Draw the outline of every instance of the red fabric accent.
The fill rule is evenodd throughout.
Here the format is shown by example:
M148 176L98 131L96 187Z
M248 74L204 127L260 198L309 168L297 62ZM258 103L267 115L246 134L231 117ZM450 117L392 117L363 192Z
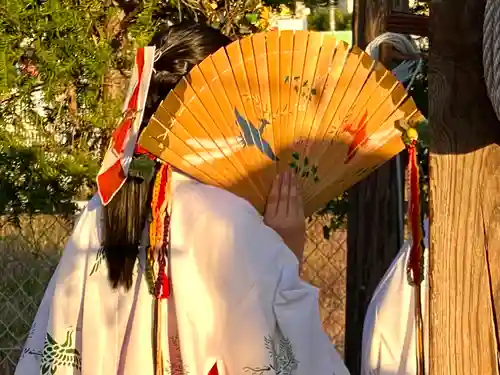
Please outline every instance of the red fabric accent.
M103 173L97 176L97 182L100 196L104 205L108 204L112 198L114 194L118 191L124 182L126 178L122 165L120 160L117 160L112 166Z
M408 264L408 273L409 271L411 281L415 284L420 284L422 280L422 267L421 263L423 254L422 243L423 236L421 224L420 190L419 181L419 172L416 147L416 141L413 141L408 148L409 159L408 164L410 194L409 211L409 215L412 237L412 246L410 252Z
M118 127L114 130L112 135L113 141L113 148L117 154L122 154L125 148L126 142L133 122L133 118L130 113L127 113L122 121Z
M156 160L156 157L144 148L141 145L137 144L135 149L135 153L141 155L145 155L150 159L154 161Z
M97 178L97 183L100 196L104 205L108 204L113 197L123 184L126 178L126 174L121 163L126 146L130 139L130 132L132 128L136 113L138 112L138 103L141 84L143 80L145 59L145 49L141 48L137 50L136 58L137 74L137 81L134 87L131 95L126 106L124 117L112 136L111 149L116 152L108 155L111 159L116 158L118 159L109 169L102 172L102 168Z
M208 375L219 375L218 368L217 369L217 364L216 362L210 371L209 371Z
M133 122L135 118L135 115L138 109L138 100L139 92L143 77L144 63L144 49L140 48L137 52L136 59L136 64L138 71L138 80L128 104L127 107L124 120L122 122L114 132L113 135L113 141L114 139L113 147L117 153L122 153L125 147L127 137L130 131Z
M343 130L354 136L351 142L348 147L347 156L344 162L346 164L356 155L358 150L360 146L364 145L368 141L367 130L366 132L367 122L367 116L368 114L366 110L355 128L353 123L344 125Z
M165 225L164 231L167 231L164 235L163 240L162 247L159 252L158 257L159 270L157 279L155 285L155 297L158 299L167 299L170 295L170 281L166 273L167 259L168 255L168 229L169 223L168 212L166 212L167 217L165 219L165 223L158 221L158 225ZM161 175L159 176L160 180L159 190L156 205L153 209L157 218L161 218L161 209L166 199L166 192L168 180L169 167L162 167L160 170Z
M162 279L162 295L159 297L163 299L168 299L168 298L170 295L170 281L168 277L166 277Z
M157 202L157 207L155 207L155 210L159 213L160 210L165 201L166 197L166 193L168 178L168 168L161 168L161 177L160 175L161 180L158 199Z
M159 273L155 284L155 297L158 299L167 299L170 295L170 282L168 277L165 272L165 262L163 261L160 265Z
M143 74L145 58L144 54L145 52L144 48L140 48L137 52L136 59L136 63L138 70L138 81L133 93L131 97L129 102L128 109L132 109L137 110L138 104L138 99L139 91L143 76Z

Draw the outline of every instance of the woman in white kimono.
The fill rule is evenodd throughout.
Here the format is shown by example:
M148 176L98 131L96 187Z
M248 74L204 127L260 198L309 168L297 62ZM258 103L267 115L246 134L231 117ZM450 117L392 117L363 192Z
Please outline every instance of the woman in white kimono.
M363 329L361 371L361 375L417 375L417 343L415 311L415 289L408 281L407 265L409 261L412 242L411 237L403 245L397 256L385 274L374 293L366 313ZM428 347L428 321L429 317L428 300L429 287L428 275L425 275L421 284L424 342L425 374L429 374ZM429 223L427 218L424 222L424 243L426 251L424 253L424 270L428 270Z
M281 176L272 189L264 218L247 202L226 191L205 185L174 171L171 177L170 243L168 272L171 283L171 293L166 302L167 310L162 317L163 359L160 371L155 366L152 303L147 277L146 249L148 242L147 224L153 184L146 178L129 177L106 206L97 195L91 200L79 219L44 296L16 370L16 375L61 375L72 374L95 375L151 375L155 374L226 375L248 374L252 375L347 375L348 371L321 326L317 290L300 279L298 268L303 253L305 234L304 217L300 195L290 175ZM164 97L190 68L230 41L217 31L204 26L185 26L179 25L160 32L152 39L157 51L142 125L146 124Z

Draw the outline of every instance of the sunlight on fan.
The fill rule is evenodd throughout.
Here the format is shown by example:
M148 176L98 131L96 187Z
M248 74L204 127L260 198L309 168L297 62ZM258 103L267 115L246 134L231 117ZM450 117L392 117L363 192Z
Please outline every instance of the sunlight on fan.
M401 137L404 126L415 126L423 117L401 83L386 69L356 46L349 50L345 42L337 42L333 35L316 32L298 31L275 31L253 35L234 42L210 56L192 70L165 99L140 137L140 145L165 162L202 182L226 189L250 201L262 213L273 180L277 173L292 168L300 179L307 215L312 214L329 201L365 177L404 148Z

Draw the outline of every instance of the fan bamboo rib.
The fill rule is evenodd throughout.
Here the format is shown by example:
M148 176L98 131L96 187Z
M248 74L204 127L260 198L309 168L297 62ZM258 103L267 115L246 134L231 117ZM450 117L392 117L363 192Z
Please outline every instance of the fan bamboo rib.
M311 214L373 171L404 148L400 133L407 126L414 126L423 118L413 101L392 74L356 46L351 49L343 42L337 42L333 35L302 31L275 31L255 35L232 43L208 57L188 74L165 99L140 137L140 145L162 160L203 182L226 189L250 201L259 212L263 212L270 187L277 173L291 169L298 175L304 199L306 214Z

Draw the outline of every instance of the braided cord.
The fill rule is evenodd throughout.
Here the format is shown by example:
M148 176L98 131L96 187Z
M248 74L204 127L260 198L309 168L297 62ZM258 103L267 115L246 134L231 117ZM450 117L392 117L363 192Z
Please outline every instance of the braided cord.
M498 118L500 119L500 4L498 0L487 0L486 2L483 29L483 66L486 86L488 94Z

